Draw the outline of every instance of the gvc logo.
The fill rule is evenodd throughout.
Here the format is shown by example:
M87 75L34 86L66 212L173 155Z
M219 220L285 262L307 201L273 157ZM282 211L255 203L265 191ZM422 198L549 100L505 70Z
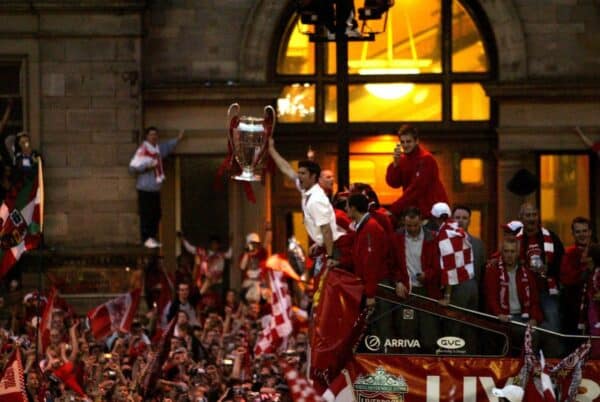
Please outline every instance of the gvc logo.
M366 336L364 341L365 345L370 351L375 351L373 352L379 351L381 346L381 342L380 338L376 335L370 335Z
M447 336L445 337L439 338L436 343L440 347L444 349L458 349L463 348L466 344L465 340L461 338L452 336Z

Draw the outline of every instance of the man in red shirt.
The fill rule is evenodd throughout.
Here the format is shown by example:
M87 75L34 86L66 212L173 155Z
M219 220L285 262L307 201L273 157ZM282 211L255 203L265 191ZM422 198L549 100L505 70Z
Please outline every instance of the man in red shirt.
M408 289L410 293L429 297L439 301L442 297L440 275L440 270L438 246L435 240L435 233L423 228L420 210L413 206L404 212L404 230L399 233L393 233L392 248L395 253L395 259L398 265L394 271L398 275L396 279L396 292L399 297L403 297ZM420 339L421 353L435 353L437 340L440 332L439 320L434 316L425 312L416 312L406 315L404 309L399 309L402 314L394 314L394 322L398 331L406 338ZM409 278L408 288L401 276Z
M437 202L443 202L448 203L448 197L439 176L437 163L431 153L419 145L419 140L416 128L408 125L403 125L398 132L400 143L395 149L393 162L387 167L386 182L390 187L403 189L402 196L390 206L390 211L399 218L403 211L411 206L417 206L424 217L429 217L432 206Z
M533 273L519 264L518 242L503 242L500 258L492 259L488 262L484 279L486 304L486 309L489 313L497 316L502 321L507 322L513 320L524 322L529 322L533 325L537 325L543 318L535 278Z
M580 334L585 327L587 316L586 289L589 285L588 282L595 266L589 253L589 248L591 244L592 231L590 220L583 217L576 217L571 223L572 233L575 244L567 248L561 262L560 275L560 281L564 285L562 303L564 321L563 324L564 332L571 334Z
M368 199L362 194L352 194L348 199L348 216L353 220L355 225L356 235L352 249L352 254L353 272L363 280L365 288L364 293L366 306L370 309L374 309L375 305L375 296L378 282L383 278L387 270L386 263L386 256L388 252L389 243L384 230L370 215L368 211Z

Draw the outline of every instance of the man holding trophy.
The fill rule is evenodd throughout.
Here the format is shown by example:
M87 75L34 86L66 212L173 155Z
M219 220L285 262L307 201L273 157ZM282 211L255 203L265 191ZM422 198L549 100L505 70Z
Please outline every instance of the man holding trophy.
M316 257L315 266L315 276L319 274L327 259L333 256L335 241L345 234L342 229L337 227L334 209L322 187L318 183L321 172L320 166L316 162L308 160L300 161L297 173L291 166L275 149L274 141L270 138L269 147L269 154L279 169L295 183L302 196L302 208L304 215L304 225L309 236L315 243L311 249L311 254Z

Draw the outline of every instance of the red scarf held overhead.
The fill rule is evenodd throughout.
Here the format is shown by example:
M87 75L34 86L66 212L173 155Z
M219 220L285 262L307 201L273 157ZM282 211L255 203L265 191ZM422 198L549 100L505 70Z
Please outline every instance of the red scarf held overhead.
M503 312L510 316L509 289L509 278L508 273L504 265L502 258L498 259L498 268L500 272L500 306ZM524 288L523 286L524 292L519 297L521 304L522 318L528 319L530 316L529 312L531 307L531 291L529 273L526 269L521 269L523 276L519 279L523 282ZM518 285L516 289L520 289ZM518 275L516 280L519 280Z

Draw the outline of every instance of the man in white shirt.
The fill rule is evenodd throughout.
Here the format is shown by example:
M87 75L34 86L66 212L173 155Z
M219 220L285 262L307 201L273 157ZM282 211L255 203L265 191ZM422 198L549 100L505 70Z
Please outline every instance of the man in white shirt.
M316 256L315 267L315 276L319 273L328 258L333 256L335 241L344 234L343 229L337 227L334 209L323 189L318 183L321 171L320 167L316 162L308 160L299 161L297 173L291 166L277 151L272 137L269 141L269 153L280 171L296 183L296 185L302 196L302 208L304 216L304 226L310 238L315 243L311 248L311 255Z

